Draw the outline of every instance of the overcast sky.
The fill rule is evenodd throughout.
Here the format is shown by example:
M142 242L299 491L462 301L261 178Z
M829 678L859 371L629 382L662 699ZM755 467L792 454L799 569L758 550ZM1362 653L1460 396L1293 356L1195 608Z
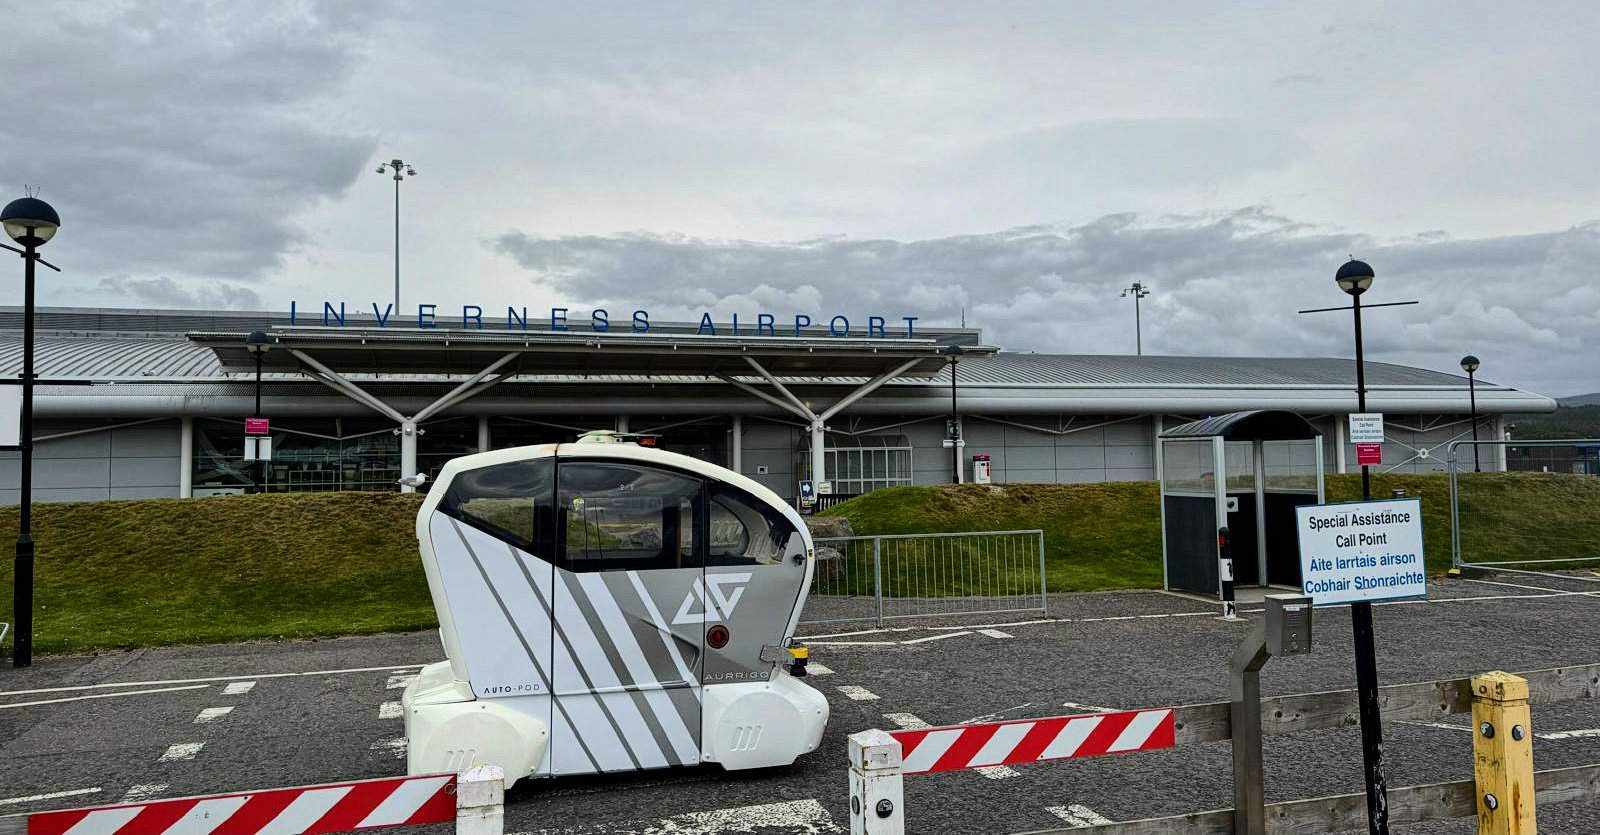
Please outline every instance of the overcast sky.
M1149 353L1348 356L1349 318L1295 310L1342 303L1331 274L1351 252L1378 271L1370 302L1420 299L1421 305L1371 313L1368 356L1449 371L1469 351L1483 358L1483 377L1558 396L1600 390L1600 53L1599 3L1034 3L559 4L378 2L206 3L94 1L11 15L0 67L8 93L0 133L0 191L38 184L65 222L45 254L67 270L42 280L40 304L244 309L386 304L393 294L393 181L374 172L377 162L400 156L420 171L402 185L402 309L437 303L441 318L469 303L499 314L505 306L648 309L653 319L774 315L918 316L928 324L970 324L1007 349L1062 353L1132 353L1134 311L1119 289L1144 281L1144 344ZM17 282L0 282L0 304L21 301Z

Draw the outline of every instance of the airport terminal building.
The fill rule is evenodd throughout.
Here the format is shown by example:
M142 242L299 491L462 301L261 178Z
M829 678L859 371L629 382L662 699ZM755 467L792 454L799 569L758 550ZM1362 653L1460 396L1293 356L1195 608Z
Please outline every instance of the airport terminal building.
M64 501L218 495L264 488L269 491L398 490L404 476L435 473L451 457L486 449L569 440L594 428L657 434L662 447L735 469L792 499L805 478L848 496L890 486L972 480L974 458L986 456L993 482L1087 482L1156 479L1164 468L1154 437L1164 428L1226 412L1263 408L1298 411L1322 431L1328 472L1356 469L1343 415L1357 410L1352 359L1065 355L1008 352L993 346L978 329L896 328L758 328L726 322L598 329L556 322L478 317L413 328L351 314L342 319L271 313L43 308L36 314L35 500ZM1369 411L1385 413L1384 471L1442 472L1445 443L1472 435L1467 377L1457 374L1369 361ZM1553 411L1547 397L1479 380L1475 389L1480 438L1503 438L1504 414ZM257 358L261 363L261 414L270 420L271 460L260 465L244 460L245 419L255 412ZM21 377L22 312L0 307L0 360L7 381ZM18 453L0 451L0 502L18 502ZM954 457L947 436L953 401L961 442ZM265 331L268 351L251 353L245 337ZM1504 468L1502 447L1484 467Z

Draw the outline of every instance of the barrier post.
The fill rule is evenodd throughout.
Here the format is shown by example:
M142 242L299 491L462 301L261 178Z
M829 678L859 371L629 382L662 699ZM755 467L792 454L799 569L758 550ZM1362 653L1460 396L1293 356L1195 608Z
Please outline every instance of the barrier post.
M1471 677L1474 736L1474 766L1480 835L1528 835L1536 831L1534 779L1528 681L1524 678L1500 670Z
M505 777L503 769L497 766L477 766L460 774L457 781L456 794L457 807L456 828L457 835L502 835L504 826L504 805Z
M903 805L902 749L900 742L884 731L874 728L848 736L850 760L850 809L851 835L905 835L905 815Z
M1218 543L1219 575L1223 612L1222 619L1230 621L1240 620L1237 614L1234 587L1234 569L1231 551L1229 528L1225 526L1218 529Z

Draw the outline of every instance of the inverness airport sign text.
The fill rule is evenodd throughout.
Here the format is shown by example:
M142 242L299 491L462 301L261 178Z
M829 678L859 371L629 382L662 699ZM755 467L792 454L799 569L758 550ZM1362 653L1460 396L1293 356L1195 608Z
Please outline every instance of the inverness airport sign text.
M824 334L833 337L865 336L871 338L914 337L916 316L902 316L892 335L885 316L867 315L865 328L853 324L846 315L837 315L827 318L826 324L805 314L797 314L780 322L773 314L757 313L754 325L748 323L741 329L738 314L732 314L730 323L718 325L709 311L702 313L696 333L712 335L802 336ZM528 330L531 325L553 331L583 330L600 333L615 329L647 334L652 329L648 310L636 309L627 319L614 323L607 308L595 308L587 317L574 320L566 307L551 307L547 321L540 310L530 317L527 307L506 306L505 328L509 330ZM373 317L379 327L395 326L431 329L454 324L454 316L441 320L436 304L419 304L414 318L396 316L393 303L380 306L371 302ZM346 326L346 304L323 301L319 324L325 326ZM483 307L463 304L459 321L462 329L483 329ZM302 323L296 302L290 301L290 325L317 323L317 318L310 316Z

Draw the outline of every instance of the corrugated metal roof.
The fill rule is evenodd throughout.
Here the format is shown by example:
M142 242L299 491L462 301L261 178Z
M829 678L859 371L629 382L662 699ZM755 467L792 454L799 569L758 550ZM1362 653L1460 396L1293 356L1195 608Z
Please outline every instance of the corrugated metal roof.
M1355 366L1352 360L1325 358L1256 358L1071 355L1003 353L986 357L974 357L961 361L957 378L962 386L1097 388L1353 387ZM224 372L213 351L181 337L47 334L36 336L36 372L41 378L111 380L227 380L251 376ZM1367 381L1371 387L1466 387L1465 376L1387 363L1367 362ZM706 383L715 378L683 375L623 375L591 376L553 374L517 376L515 382ZM21 338L0 333L0 375L13 377L21 373ZM416 374L375 375L353 374L351 379L393 382L423 382L463 378L459 373L451 376ZM820 382L831 385L859 385L866 377L829 377ZM929 377L896 381L904 385L929 385ZM295 374L270 374L268 379L305 379ZM789 383L818 382L815 378L788 378ZM1492 382L1478 380L1480 390L1497 388ZM942 374L930 381L949 380Z
M960 384L1177 387L1320 385L1352 387L1355 381L1354 360L1327 358L1237 358L1221 357L1069 355L1005 353L961 362L957 376ZM1366 370L1368 385L1466 386L1466 376L1386 363L1367 361ZM1492 383L1479 379L1478 386L1493 387Z

